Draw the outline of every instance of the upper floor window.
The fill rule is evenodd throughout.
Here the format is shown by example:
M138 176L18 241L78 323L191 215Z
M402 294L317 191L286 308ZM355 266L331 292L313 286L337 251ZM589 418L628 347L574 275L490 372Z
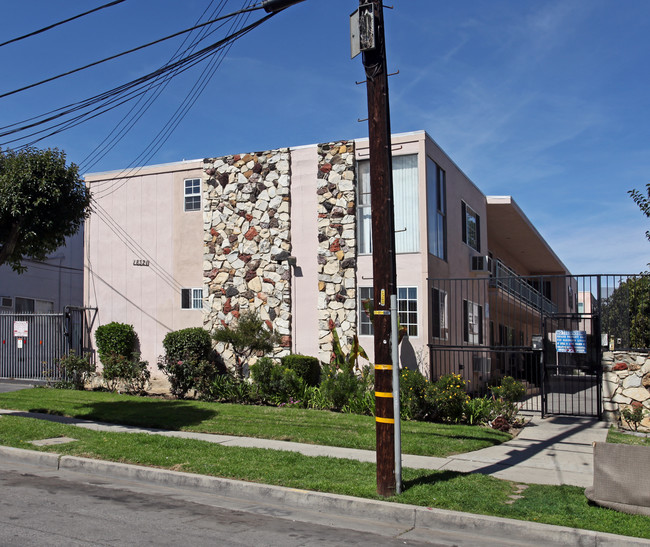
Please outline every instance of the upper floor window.
M201 210L201 180L197 178L195 179L186 179L184 182L184 210L187 211Z
M480 231L480 217L471 207L464 202L461 202L462 210L462 241L478 252L481 252Z
M418 167L417 155L412 155L396 156L392 157L393 171L393 204L395 227L395 245L397 253L415 252L419 251ZM358 185L357 208L358 242L358 253L363 254L372 254L371 217L371 194L370 165L368 160L358 161Z
M203 309L203 288L189 288L187 289L181 289L181 309Z
M446 261L447 254L446 243L446 182L445 171L440 168L434 161L427 157L427 177L428 243L429 253Z

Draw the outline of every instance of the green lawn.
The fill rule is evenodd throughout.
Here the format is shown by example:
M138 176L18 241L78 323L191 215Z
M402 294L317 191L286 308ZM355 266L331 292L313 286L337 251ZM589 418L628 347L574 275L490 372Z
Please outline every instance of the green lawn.
M0 416L0 445L115 461L296 488L378 499L376 492L376 468L374 464L323 457L309 457L289 452L224 446L200 441L141 434L96 432L72 426L13 416ZM606 532L650 538L650 518L616 512L589 504L581 487L529 485L511 505L509 496L517 492L516 483L478 474L465 474L447 471L432 471L403 468L404 492L390 501L568 526ZM75 438L75 442L47 447L36 447L28 441L60 436ZM3 399L0 406L7 406Z
M159 398L127 396L113 393L35 388L0 394L0 408L31 411L122 424L156 428L272 439L322 445L374 450L376 440L374 417L294 408L211 403L191 400L171 400ZM402 451L407 454L443 457L476 450L502 443L511 438L509 434L483 427L404 421L402 425Z
M645 437L638 436L625 433L619 431L615 428L611 427L608 434L607 441L608 443L622 444L637 445L650 447L650 437L645 436Z

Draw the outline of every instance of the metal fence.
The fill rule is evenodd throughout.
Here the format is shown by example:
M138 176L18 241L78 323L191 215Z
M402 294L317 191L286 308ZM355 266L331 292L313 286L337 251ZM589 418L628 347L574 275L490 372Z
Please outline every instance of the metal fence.
M40 380L57 380L62 377L57 361L72 350L79 355L88 355L94 362L94 353L90 341L90 329L96 310L69 307L61 314L20 314L6 313L0 314L0 378Z
M433 380L448 373L461 374L467 383L469 391L476 395L487 393L490 384L497 383L502 376L513 376L526 386L526 397L522 409L544 413L600 416L601 361L602 351L650 348L650 275L516 276L513 271L497 261L488 273L462 279L429 279L431 315L430 376ZM556 343L557 331L579 333L585 348L568 355Z

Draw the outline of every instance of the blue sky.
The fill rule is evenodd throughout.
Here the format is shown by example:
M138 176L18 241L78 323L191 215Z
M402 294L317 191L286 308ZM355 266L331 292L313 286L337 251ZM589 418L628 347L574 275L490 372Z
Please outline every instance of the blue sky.
M644 237L649 223L626 193L633 188L644 189L650 178L650 50L650 3L645 0L506 0L447 2L440 0L393 0L394 9L386 11L388 65L400 74L390 78L391 122L394 133L425 129L486 195L511 195L573 273L635 273L648 269L650 243ZM200 65L174 79L133 128L113 149L93 163L86 159L128 111L129 105L37 143L38 147L59 147L86 172L126 168L141 157L151 164L366 136L366 98L361 59L349 59L349 16L359 3L355 0L307 0L279 14L235 43L216 70ZM216 8L221 2L206 0L130 0L29 39L0 47L0 94L193 26L207 7ZM179 38L31 90L0 99L1 127L94 95L159 68L182 42ZM0 24L0 41L16 37L109 1L74 2L36 0L5 5ZM205 89L171 135L155 153L141 154L172 116L187 93L203 85ZM222 1L224 14L242 8L244 0ZM224 36L224 31L213 34L213 41Z

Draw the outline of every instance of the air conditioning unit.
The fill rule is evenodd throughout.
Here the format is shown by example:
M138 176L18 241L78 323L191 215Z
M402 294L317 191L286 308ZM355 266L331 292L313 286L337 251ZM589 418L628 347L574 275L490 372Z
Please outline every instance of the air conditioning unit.
M491 272L493 262L491 257L487 256L471 256L471 271L487 272Z
M13 298L9 297L0 297L0 309L5 310L12 310L13 308Z

